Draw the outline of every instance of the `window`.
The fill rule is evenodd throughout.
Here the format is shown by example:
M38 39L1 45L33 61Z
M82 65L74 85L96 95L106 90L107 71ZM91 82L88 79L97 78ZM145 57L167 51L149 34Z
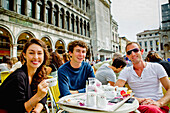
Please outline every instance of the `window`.
M54 25L58 27L58 18L59 12L57 4L56 6L55 4L53 13L54 17L53 15L53 21Z
M71 18L71 24L72 32L74 32L74 15L72 13Z
M77 16L76 18L76 27L77 35L79 32L79 21Z
M141 35L138 36L141 37Z
M77 5L77 0L75 0L75 5Z
M142 48L142 42L139 42L139 44Z
M69 23L70 25L69 20L70 16L69 18L69 12L67 10L66 15L66 28L69 32L69 27L70 27Z
M27 5L27 9L28 15L29 17L33 17L33 13L31 12L33 12L32 1L28 0Z
M43 5L41 1L38 2L37 12L38 14L38 18L37 19L41 21L43 21Z
M162 42L161 44L161 50L163 50L164 49L163 44Z
M82 0L82 8L84 11L84 0Z
M151 51L153 51L153 48L151 48Z
M82 19L80 19L80 32L82 36L83 34L83 26Z
M86 35L86 21L84 21L84 28L83 31L85 37Z
M62 7L60 17L60 27L64 29L64 9Z
M147 41L145 41L145 47L147 47Z
M90 37L90 26L88 21L87 26L87 36Z
M79 0L79 8L81 8L81 0Z
M146 35L143 36L146 37Z
M145 52L147 52L147 48L145 48Z
M51 20L52 14L51 16L52 11L51 13L52 9L52 5L51 2L48 1L46 7L46 23L52 24L50 23L52 23Z
M156 51L159 51L159 49L160 48L156 47Z
M152 36L152 34L149 35Z
M17 0L17 13L21 14L22 13L21 10L21 4L22 4L21 0Z
M155 33L155 35L158 35L158 33Z
M4 0L4 7L5 9L10 10L9 5L9 1L11 0Z
M150 41L150 46L153 47L153 43L154 42Z
M158 40L155 40L156 46L160 45L159 44Z

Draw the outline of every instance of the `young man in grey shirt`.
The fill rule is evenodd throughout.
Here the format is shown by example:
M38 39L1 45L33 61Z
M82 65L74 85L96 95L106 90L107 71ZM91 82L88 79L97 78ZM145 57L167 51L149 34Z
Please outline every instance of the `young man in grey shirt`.
M116 74L114 73L119 73L126 65L126 63L123 57L118 57L120 58L116 58L113 62L111 66L107 63L103 64L97 71L96 73L96 77L102 84L103 85L107 85L109 82L113 87L116 81Z

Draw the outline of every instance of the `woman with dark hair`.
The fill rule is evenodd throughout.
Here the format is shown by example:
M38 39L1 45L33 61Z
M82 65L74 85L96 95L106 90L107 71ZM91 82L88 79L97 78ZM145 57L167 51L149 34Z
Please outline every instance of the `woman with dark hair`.
M34 38L32 38L26 43L20 57L21 57L22 62L23 60L24 62L23 66L12 73L7 77L0 87L0 112L2 113L6 111L6 112L11 113L20 113L29 112L40 113L44 106L46 102L47 98L46 96L48 88L48 83L46 83L44 79L48 78L47 77L46 64L48 60L49 56L49 53L48 53L46 44L41 40Z
M161 57L160 58L159 54L154 51L149 51L147 56L145 60L149 62L156 62L162 65L164 68L168 75L169 78L170 76L170 63L166 61L163 61Z
M68 60L69 62L71 58L70 57L69 53L64 53L62 54L63 58L63 62L66 63Z
M56 52L52 52L51 54L51 58L50 61L51 59L49 67L53 68L52 69L52 72L57 71L60 66L63 65L62 59L60 55Z

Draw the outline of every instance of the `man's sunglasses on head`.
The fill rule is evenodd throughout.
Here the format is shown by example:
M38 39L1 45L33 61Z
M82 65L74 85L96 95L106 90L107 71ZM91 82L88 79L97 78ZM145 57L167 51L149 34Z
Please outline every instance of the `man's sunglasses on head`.
M134 48L134 49L127 51L127 55L131 55L132 51L136 53L140 51L139 50L138 48Z

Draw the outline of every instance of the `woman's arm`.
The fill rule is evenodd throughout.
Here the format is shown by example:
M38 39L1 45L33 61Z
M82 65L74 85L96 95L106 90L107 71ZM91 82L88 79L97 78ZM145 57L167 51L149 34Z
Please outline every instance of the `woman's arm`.
M36 107L38 107L35 109L38 109L42 107L42 108L44 107L39 104L41 103L38 103L40 100L46 96L48 89L48 83L44 82L46 81L44 80L40 82L38 86L38 90L36 94L30 99L26 102L24 104L26 111L29 112Z

